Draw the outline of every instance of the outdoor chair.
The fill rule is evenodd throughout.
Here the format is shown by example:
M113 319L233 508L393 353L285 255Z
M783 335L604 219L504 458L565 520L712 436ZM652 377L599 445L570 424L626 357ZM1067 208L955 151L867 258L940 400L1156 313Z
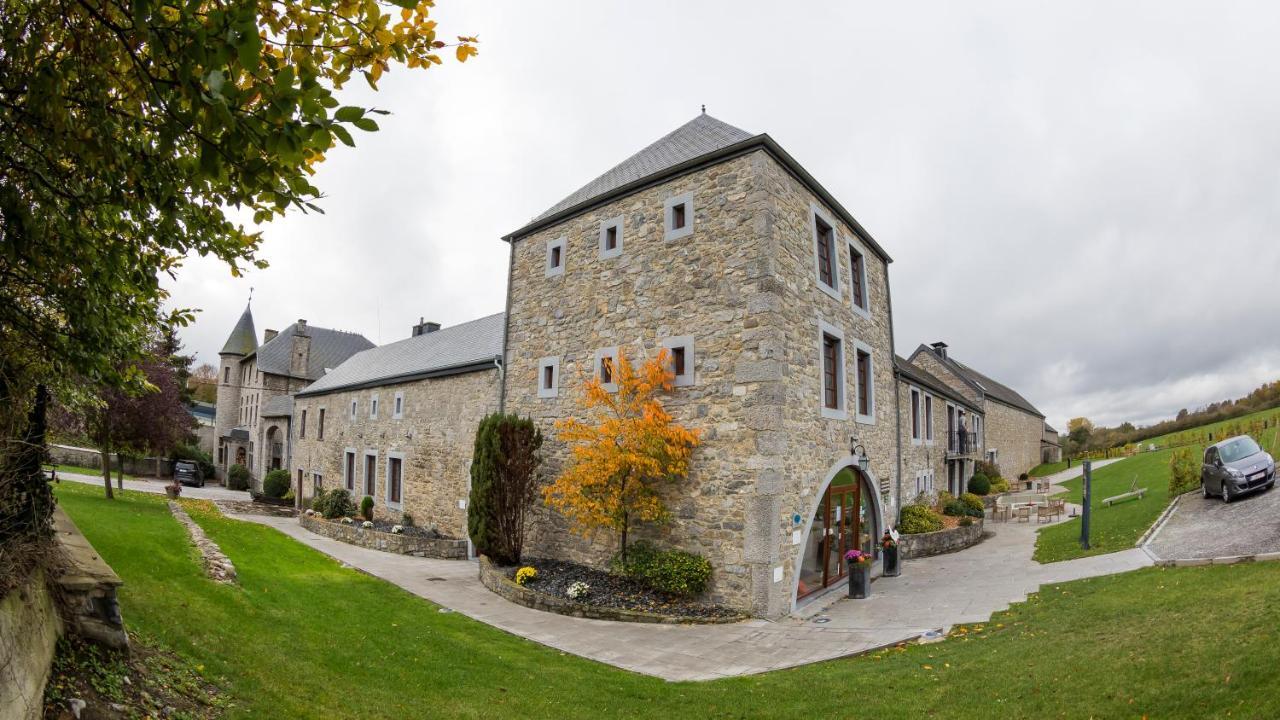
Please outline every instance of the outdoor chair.
M1049 505L1039 505L1037 508L1037 518L1038 522L1052 521L1054 516L1054 508Z
M991 509L993 522L1008 522L1010 515L1010 506L1006 504L1002 503L998 501L992 505Z
M1065 511L1065 500L1061 499L1050 499L1050 505L1056 517L1061 518Z
M1029 522L1030 518L1030 505L1022 505L1015 508L1014 513L1015 516L1019 522Z

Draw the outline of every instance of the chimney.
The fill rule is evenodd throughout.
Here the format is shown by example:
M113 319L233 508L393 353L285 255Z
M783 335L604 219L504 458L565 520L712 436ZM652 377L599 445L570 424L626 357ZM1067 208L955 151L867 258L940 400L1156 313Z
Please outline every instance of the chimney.
M936 355L943 359L947 359L947 351L948 345L944 342L939 341L931 344L931 346Z
M298 319L292 338L290 366L290 374L296 377L308 377L309 355L311 338L307 332L307 328L305 319Z
M265 344L273 339L278 335L278 331L273 329L264 329L263 342Z
M420 317L420 322L412 327L411 337L415 337L437 331L441 327L439 323L433 322L426 322L424 318Z

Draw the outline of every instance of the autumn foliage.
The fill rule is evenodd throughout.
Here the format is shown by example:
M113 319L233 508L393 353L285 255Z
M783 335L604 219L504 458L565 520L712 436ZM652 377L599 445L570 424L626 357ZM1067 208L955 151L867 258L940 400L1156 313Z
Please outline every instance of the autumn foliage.
M635 522L663 522L670 516L660 494L660 487L687 477L692 450L699 444L699 433L675 422L658 397L672 389L674 378L665 349L658 355L636 370L620 352L616 363L607 361L617 391L608 391L597 377L588 381L581 402L587 419L571 418L557 422L559 437L571 446L572 456L564 471L543 492L546 503L568 517L578 533L585 535L602 527L619 533L621 555L625 560L629 527Z

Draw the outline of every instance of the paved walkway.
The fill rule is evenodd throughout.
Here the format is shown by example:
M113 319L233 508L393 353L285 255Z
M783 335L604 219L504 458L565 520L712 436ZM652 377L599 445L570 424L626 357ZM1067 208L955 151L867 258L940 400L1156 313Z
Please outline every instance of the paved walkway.
M1267 491L1250 493L1227 505L1217 498L1202 498L1198 492L1182 496L1168 519L1156 531L1145 547L1160 560L1185 560L1236 557L1280 552L1280 488Z
M197 499L251 501L248 491L231 490L220 485L208 484L203 488L183 486L182 496ZM164 494L168 480L137 478L139 479L124 479L124 489L159 494ZM103 480L101 475L95 476L59 471L56 476L61 480L94 485L102 488ZM116 481L113 475L112 484L116 488Z
M902 576L876 580L871 598L866 600L828 599L827 606L777 621L755 619L728 625L658 625L574 618L532 610L504 600L481 586L474 562L422 559L361 548L310 533L292 519L232 514L234 518L270 526L319 551L431 601L498 628L560 650L636 672L675 681L706 680L763 672L856 654L915 638L925 631L950 628L954 624L988 621L991 614L1021 600L1044 584L1127 571L1150 565L1152 559L1139 549L1045 565L1032 561L1036 523L987 524L992 536L963 552L904 562Z

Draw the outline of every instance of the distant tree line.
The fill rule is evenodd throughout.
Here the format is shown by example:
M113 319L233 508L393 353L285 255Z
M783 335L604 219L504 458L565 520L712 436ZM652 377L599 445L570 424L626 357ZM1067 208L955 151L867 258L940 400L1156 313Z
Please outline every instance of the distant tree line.
M1071 457L1086 452L1119 447L1213 423L1231 419L1280 406L1280 380L1260 385L1246 396L1233 400L1229 399L1212 403L1194 410L1180 409L1174 418L1138 428L1128 421L1114 427L1097 427L1086 418L1075 418L1069 421L1067 434L1062 438L1063 448Z

